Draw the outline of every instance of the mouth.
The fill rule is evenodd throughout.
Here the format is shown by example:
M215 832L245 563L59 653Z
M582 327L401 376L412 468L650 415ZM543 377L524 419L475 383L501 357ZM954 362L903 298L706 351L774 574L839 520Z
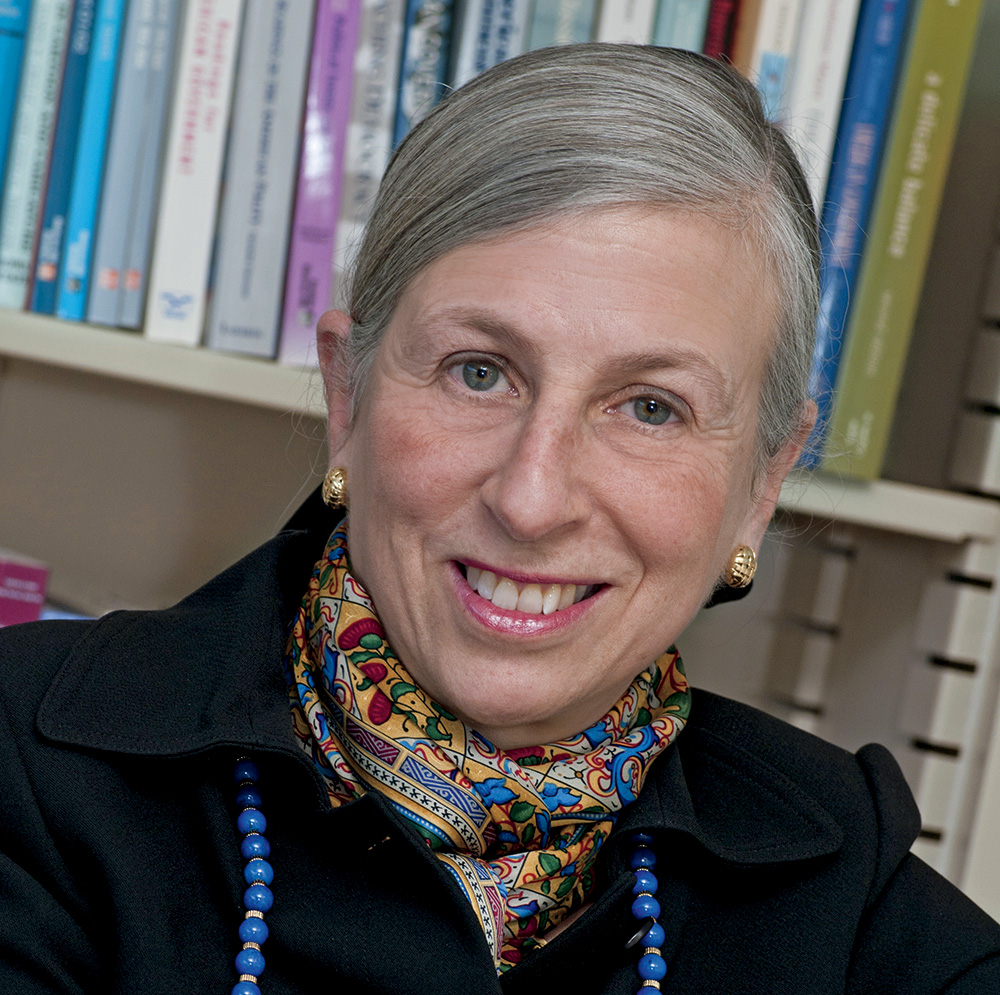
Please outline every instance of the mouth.
M515 611L531 615L548 615L558 613L593 596L603 585L598 584L546 583L520 581L496 572L457 562L457 566L472 590L496 607L506 611Z

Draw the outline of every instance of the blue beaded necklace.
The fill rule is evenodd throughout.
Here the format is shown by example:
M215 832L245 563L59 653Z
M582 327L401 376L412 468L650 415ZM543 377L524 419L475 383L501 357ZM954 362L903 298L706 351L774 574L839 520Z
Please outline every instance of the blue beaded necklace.
M269 887L273 880L273 870L269 862L270 844L263 834L266 828L266 819L260 808L262 799L257 786L259 775L257 766L248 758L239 758L233 774L237 785L237 827L242 836L241 853L246 862L243 873L247 886L243 898L245 914L238 930L242 948L234 960L239 979L230 995L262 995L258 980L266 965L260 948L269 935L263 915L273 906L273 895ZM629 864L635 875L631 910L640 927L626 945L630 949L642 943L643 951L637 966L641 985L636 995L646 995L651 990L658 990L668 968L660 950L666 935L658 920L662 910L656 898L658 882L655 876L656 856L651 847L654 837L638 831L631 839L635 845Z

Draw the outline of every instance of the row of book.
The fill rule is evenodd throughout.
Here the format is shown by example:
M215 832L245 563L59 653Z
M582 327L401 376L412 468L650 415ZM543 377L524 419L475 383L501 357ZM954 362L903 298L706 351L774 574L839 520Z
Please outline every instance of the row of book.
M150 338L306 364L312 361L316 317L336 300L339 278L363 228L391 149L447 89L524 49L591 39L673 45L729 59L759 84L769 114L784 127L801 154L823 224L823 302L811 383L822 413L808 461L852 476L875 477L881 465L945 179L983 0L387 0L5 0L0 10L0 306L140 331Z

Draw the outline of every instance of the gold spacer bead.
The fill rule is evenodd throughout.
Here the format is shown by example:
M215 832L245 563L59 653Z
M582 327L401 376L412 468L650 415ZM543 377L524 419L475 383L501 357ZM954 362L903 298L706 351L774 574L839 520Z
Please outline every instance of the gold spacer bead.
M660 948L654 947L645 947L643 953L646 955L652 954L661 955L661 951Z
M643 982L642 988L649 988L657 991L661 990L660 981L651 979Z
M256 918L263 919L264 917L263 913L260 910L252 909L246 911L244 917L245 919L252 918Z
M256 949L258 952L262 949L258 943L252 941L248 941L243 944L243 949Z
M258 977L252 975L247 974L243 975L240 975L239 980L241 982L246 982L257 983Z

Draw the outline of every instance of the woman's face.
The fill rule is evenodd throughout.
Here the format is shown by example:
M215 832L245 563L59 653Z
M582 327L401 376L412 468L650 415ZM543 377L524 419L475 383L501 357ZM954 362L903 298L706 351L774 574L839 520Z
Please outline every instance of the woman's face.
M790 444L765 480L752 480L760 385L777 323L773 280L739 236L709 219L680 212L634 207L596 211L498 240L458 248L419 273L402 296L382 342L352 430L343 432L349 401L338 392L338 339L347 331L347 317L331 311L319 323L335 462L347 467L350 493L350 546L353 569L372 597L395 651L426 691L497 745L508 748L554 741L583 730L602 716L643 668L677 638L712 590L734 546L743 543L757 547L796 449Z

